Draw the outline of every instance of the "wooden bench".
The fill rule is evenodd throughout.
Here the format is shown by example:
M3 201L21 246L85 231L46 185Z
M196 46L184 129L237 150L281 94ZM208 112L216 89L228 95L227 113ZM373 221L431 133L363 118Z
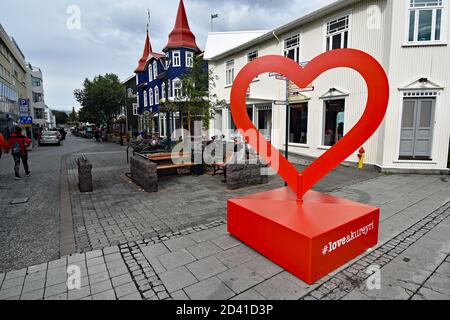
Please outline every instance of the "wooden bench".
M184 168L191 167L195 166L195 163L189 162L184 162L186 163L177 164L169 163L165 164L161 164L157 166L157 170L159 171L163 170L174 169Z
M188 153L159 153L157 154L148 154L147 156L149 160L154 161L162 161L176 159L190 158L192 156Z
M191 158L191 153L160 153L156 154L147 155L149 159L157 164L157 172L174 169L189 168L193 167L196 164L190 162ZM190 159L182 163L174 163L171 161L175 159Z

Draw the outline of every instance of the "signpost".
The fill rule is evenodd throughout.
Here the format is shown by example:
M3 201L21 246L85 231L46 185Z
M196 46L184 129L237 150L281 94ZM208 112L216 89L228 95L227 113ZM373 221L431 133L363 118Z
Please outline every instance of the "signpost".
M32 126L33 122L33 118L30 116L20 116L20 123L23 127L28 128Z

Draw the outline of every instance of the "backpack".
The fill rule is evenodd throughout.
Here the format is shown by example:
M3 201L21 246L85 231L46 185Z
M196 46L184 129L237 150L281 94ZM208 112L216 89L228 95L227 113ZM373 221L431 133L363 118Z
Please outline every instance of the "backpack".
M13 155L17 155L21 154L21 147L19 142L17 141L16 141L13 146L12 149L12 153Z

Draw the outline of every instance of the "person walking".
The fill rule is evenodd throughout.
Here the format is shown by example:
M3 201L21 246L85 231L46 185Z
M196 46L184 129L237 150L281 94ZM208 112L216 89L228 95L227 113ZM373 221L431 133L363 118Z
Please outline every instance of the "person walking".
M28 162L28 152L27 147L31 145L32 141L27 137L22 134L22 127L16 127L14 132L11 137L7 143L6 152L7 154L11 149L11 153L14 159L15 166L14 167L15 176L15 180L22 180L19 174L20 166L20 162L22 162L25 172L26 177L32 176L29 169Z
M106 143L107 141L107 131L106 127L103 127L102 132L102 139L103 143Z
M0 132L0 158L1 160L3 149L7 148L6 147L6 145L5 138L3 136L2 132Z

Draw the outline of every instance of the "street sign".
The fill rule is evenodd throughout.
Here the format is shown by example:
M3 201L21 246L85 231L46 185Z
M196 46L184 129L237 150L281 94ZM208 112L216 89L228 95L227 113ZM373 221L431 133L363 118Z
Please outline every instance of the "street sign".
M24 116L20 117L20 124L23 125L32 125L33 123L33 118L30 116Z
M274 77L278 80L286 80L286 76L285 78L284 76L280 74L275 72L271 72L270 74L269 72L269 77Z
M19 109L21 116L28 116L29 114L29 100L27 99L19 99Z
M29 100L27 99L19 99L19 105L21 106L28 107L29 105Z

